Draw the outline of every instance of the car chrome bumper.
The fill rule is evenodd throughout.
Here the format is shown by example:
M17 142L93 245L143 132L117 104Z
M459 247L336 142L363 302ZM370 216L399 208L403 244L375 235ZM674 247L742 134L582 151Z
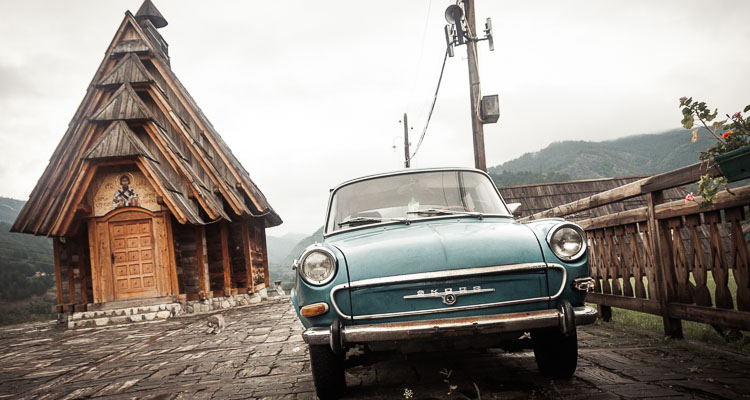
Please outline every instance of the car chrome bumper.
M543 328L559 327L563 331L566 325L565 321L566 317L562 309L544 310L484 316L451 318L363 325L343 326L339 327L340 345L347 344L406 340L417 339L428 339L477 334L512 332L516 331L520 332ZM330 328L307 328L302 335L304 340L307 344L318 345L329 344L334 348L331 332ZM592 324L597 319L597 311L591 307L585 306L573 308L576 325Z

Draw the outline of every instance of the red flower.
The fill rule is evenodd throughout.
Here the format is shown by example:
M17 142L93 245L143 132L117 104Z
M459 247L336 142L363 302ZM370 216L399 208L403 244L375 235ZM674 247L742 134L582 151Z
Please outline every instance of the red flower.
M694 200L694 195L691 191L686 197L685 199L685 203L689 203L689 202Z
M727 131L722 134L722 138L724 139L728 139L733 133L733 131L729 130L731 131Z

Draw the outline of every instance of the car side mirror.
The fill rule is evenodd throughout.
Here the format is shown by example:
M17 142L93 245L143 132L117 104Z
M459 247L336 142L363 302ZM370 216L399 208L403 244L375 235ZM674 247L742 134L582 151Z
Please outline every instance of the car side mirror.
M515 214L516 212L522 205L521 203L508 203L507 206L511 214Z

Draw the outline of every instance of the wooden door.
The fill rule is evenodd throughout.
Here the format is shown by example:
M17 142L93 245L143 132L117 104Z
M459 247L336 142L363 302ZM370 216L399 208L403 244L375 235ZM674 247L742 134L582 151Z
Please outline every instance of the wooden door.
M152 223L150 219L114 222L109 223L112 254L112 265L114 285L115 299L123 299L149 297L156 297L157 293L155 257Z

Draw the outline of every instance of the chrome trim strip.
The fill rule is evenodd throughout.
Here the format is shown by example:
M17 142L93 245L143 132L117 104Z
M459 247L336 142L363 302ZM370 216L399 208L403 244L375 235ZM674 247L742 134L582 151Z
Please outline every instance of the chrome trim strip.
M335 295L339 290L361 288L398 283L421 282L448 278L452 279L459 278L495 274L504 274L545 270L551 268L560 269L563 275L560 289L552 296L546 296L531 298L446 308L378 314L362 315L354 318L365 320L397 317L404 316L423 315L480 309L554 300L562 294L567 280L567 270L562 265L540 263L530 263L459 269L444 271L400 275L381 278L374 278L336 285L330 291L331 304L338 315L347 320L352 320L353 317L343 312L336 303Z
M342 327L341 334L343 343L360 343L427 338L436 338L450 336L462 336L470 334L522 331L559 326L561 311L554 309L527 312L473 317L449 318L420 321L397 322L395 323L347 326ZM302 335L303 339L307 344L320 345L329 344L330 328L307 328ZM596 320L597 312L594 308L587 306L574 308L576 326L590 324Z
M479 286L476 286L469 290L465 287L461 287L456 292L451 289L445 289L442 293L437 290L433 290L429 293L426 293L422 290L418 291L416 295L411 295L403 296L403 299L418 299L441 298L443 303L447 305L452 305L456 303L458 299L458 297L468 295L494 292L495 288L483 289Z

